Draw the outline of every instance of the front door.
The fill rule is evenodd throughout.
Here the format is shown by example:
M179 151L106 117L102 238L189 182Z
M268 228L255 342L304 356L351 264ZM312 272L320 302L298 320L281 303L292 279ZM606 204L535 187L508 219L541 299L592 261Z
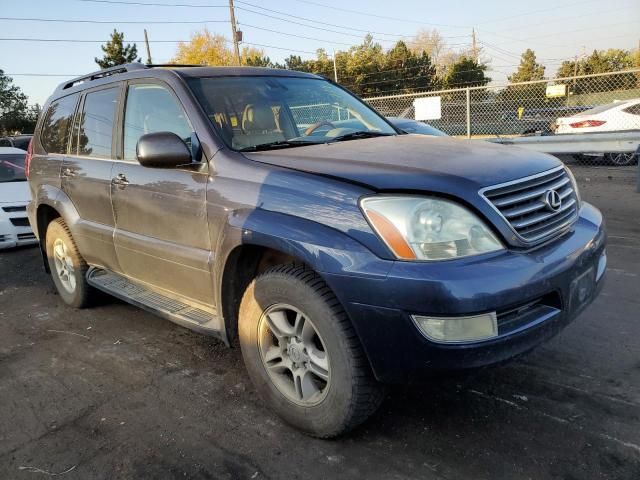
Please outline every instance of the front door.
M189 144L193 130L179 101L171 89L165 84L147 81L132 82L127 86L122 134L122 160L115 163L112 175L111 193L116 225L115 244L118 260L124 274L134 280L140 281L182 297L186 297L208 305L214 304L210 261L211 250L206 213L206 188L208 177L207 166L165 169L142 167L136 159L136 143L143 134L166 131L175 133Z
M90 264L101 266L114 271L119 271L113 239L115 225L110 196L113 161L113 142L119 98L122 85L118 84L88 91L84 96L75 119L71 137L69 153L64 159L61 173L63 190L75 206L80 218L73 230L74 238L85 260Z

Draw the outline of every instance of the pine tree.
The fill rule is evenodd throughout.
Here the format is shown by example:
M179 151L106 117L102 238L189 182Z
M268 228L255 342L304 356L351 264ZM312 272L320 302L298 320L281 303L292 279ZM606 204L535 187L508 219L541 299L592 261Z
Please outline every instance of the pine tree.
M513 83L520 82L540 80L544 79L545 67L537 62L536 56L534 51L528 48L522 55L517 71L507 78Z
M137 57L137 46L129 44L125 47L123 43L124 37L124 33L118 31L114 29L110 39L106 44L101 46L104 55L102 59L95 58L95 62L103 69L131 62L139 62L142 60Z

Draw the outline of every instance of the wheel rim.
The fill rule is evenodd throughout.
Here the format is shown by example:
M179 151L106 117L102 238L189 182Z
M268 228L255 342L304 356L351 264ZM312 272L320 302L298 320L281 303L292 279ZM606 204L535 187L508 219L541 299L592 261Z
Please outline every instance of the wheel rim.
M69 255L68 248L62 239L56 239L53 245L53 255L56 272L61 284L66 291L70 293L74 293L76 286L76 282L75 271L72 260Z
M330 386L331 376L329 357L323 340L310 319L302 312L296 308L285 304L276 304L265 310L258 325L260 355L265 369L276 388L290 401L300 406L312 406L321 403L325 398Z
M611 154L610 157L611 162L616 165L621 165L623 166L631 164L633 161L636 153L617 153L615 154Z

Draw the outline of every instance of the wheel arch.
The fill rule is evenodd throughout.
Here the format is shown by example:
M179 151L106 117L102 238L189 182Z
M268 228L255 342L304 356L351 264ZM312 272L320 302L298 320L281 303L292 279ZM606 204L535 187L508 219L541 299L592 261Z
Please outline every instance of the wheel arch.
M50 274L46 252L46 231L49 224L57 218L62 218L71 230L79 219L79 215L75 207L68 196L61 190L55 187L48 185L43 185L38 191L35 201L36 206L35 213L35 225L31 225L36 229L35 233L39 241L39 246L44 263L45 271Z
M369 269L374 255L361 244L339 231L311 220L278 213L260 210L254 211L231 215L218 243L216 262L214 269L216 292L216 304L224 326L224 335L230 344L236 337L239 304L246 288L259 273L274 265L285 263L302 263L321 276L325 273L356 273L360 269ZM339 299L340 292L334 292ZM386 271L380 273L386 275Z

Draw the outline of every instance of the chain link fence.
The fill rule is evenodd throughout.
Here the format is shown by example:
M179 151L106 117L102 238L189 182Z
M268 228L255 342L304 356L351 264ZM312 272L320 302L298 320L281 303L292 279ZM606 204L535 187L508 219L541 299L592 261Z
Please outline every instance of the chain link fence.
M626 71L528 82L465 88L366 98L367 102L385 116L421 119L450 135L476 137L571 134L640 130L640 68ZM591 164L631 165L637 162L637 155L630 153L612 153L595 155L575 155L573 160Z

